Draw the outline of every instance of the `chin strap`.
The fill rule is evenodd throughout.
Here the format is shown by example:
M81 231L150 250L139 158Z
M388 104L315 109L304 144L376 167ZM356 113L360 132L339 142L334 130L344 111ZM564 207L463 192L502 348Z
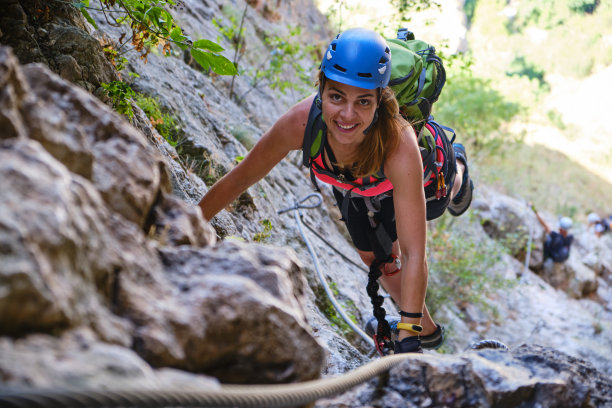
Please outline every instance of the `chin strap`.
M378 120L378 115L379 117L378 111L378 107L375 112L374 117L371 123L370 124L363 132L364 135L367 135L368 133Z

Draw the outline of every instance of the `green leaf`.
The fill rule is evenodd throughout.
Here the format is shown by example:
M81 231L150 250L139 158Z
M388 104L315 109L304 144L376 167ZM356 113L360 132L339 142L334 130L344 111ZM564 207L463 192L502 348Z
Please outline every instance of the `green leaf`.
M144 16L149 18L152 23L158 28L162 28L162 26L160 22L160 18L161 14L164 10L159 7L153 7L148 10L147 11Z
M188 37L184 36L180 27L176 26L175 26L170 33L170 39L175 42L176 45L183 50L186 50L188 47L188 45L184 43L188 40Z
M186 38L187 37L183 36L182 31L180 27L176 26L177 27L174 27L170 33L170 38L175 41L184 41Z
M209 57L210 64L213 71L220 75L237 75L237 69L235 65L229 60L225 57L217 54L208 53Z
M89 23L96 29L98 29L98 27L96 23L85 8L81 8L80 10L82 14Z
M223 48L218 44L210 40L205 39L201 39L194 42L193 45L194 48L202 49L206 49L211 51L214 52L219 52L224 51L224 48Z
M208 70L211 66L211 64L208 56L209 54L210 53L203 52L197 49L193 48L190 51L190 52L194 59L201 65L204 70Z

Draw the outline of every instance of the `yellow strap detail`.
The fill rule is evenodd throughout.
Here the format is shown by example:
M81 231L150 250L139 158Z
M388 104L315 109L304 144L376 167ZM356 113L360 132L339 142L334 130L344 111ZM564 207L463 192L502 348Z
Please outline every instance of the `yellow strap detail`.
M399 322L397 325L398 330L405 330L410 331L415 333L419 333L423 330L422 326L416 324L412 324Z

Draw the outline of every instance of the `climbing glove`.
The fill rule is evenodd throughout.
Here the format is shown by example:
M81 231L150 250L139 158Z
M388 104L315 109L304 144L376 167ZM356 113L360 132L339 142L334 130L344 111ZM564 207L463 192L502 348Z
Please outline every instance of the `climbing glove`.
M418 336L410 336L412 337L407 337L400 341L395 341L395 354L402 353L422 353L421 345L421 341Z

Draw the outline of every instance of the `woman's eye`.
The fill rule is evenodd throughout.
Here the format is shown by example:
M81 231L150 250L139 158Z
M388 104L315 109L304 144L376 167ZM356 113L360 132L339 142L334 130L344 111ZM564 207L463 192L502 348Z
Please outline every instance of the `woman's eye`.
M342 97L338 94L331 94L330 97L331 100L334 101L339 101L341 98Z
M361 106L368 106L370 103L371 102L367 99L362 99L358 101Z

